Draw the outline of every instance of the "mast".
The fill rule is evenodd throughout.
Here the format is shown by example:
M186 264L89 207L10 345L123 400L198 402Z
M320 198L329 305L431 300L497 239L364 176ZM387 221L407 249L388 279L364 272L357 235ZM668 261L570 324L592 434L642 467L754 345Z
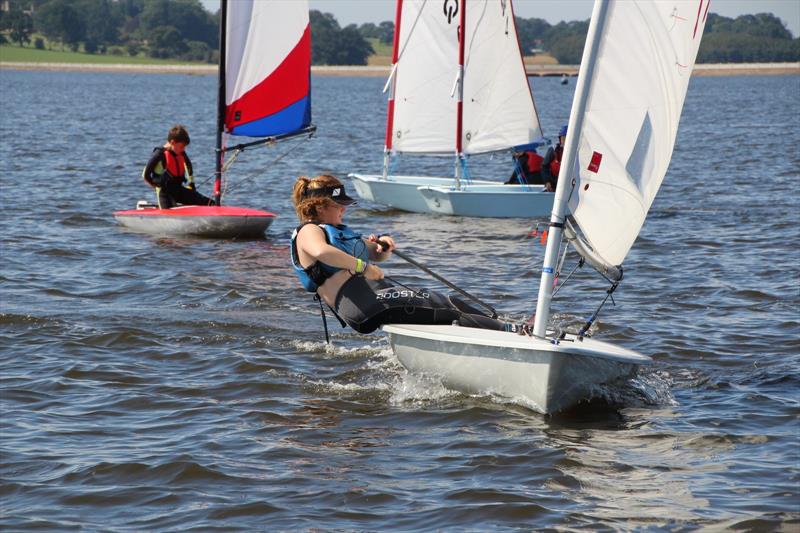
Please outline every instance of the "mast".
M463 146L462 142L463 122L463 99L464 63L466 32L466 8L467 0L462 0L461 4L460 19L458 32L459 36L459 44L458 71L456 83L457 99L456 128L456 166L455 170L456 188L460 190L461 165L463 157Z
M394 105L396 78L397 63L399 55L400 29L403 0L397 0L396 5L396 9L395 26L393 40L392 69L384 91L389 89L385 142L384 155L383 178L386 179L388 175L389 160L392 147L393 133Z
M538 296L534 327L534 336L545 338L547 325L549 320L555 271L562 240L568 196L568 187L572 187L577 161L577 151L583 127L585 112L590 88L599 51L599 43L603 33L609 6L609 0L595 0L591 21L580 66L576 88L568 126L568 130L563 159L561 166L562 171L557 183Z
M217 206L221 205L221 192L222 170L224 154L222 150L222 138L225 122L226 79L225 74L226 67L225 63L226 55L227 0L221 0L220 17L219 44L219 61L218 84L217 115L216 140L216 158L214 192L214 201Z

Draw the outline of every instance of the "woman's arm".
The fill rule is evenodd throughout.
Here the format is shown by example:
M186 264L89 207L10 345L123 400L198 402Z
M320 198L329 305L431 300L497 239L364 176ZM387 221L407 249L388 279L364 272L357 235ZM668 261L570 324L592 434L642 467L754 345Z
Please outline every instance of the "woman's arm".
M362 273L370 279L383 279L383 273L380 268L375 265L369 264L327 243L324 232L319 226L308 224L299 231L296 241L302 265L307 266L315 261L319 261L327 265L357 273ZM312 261L303 261L303 255L307 256Z
M365 240L370 251L369 256L372 261L380 262L384 261L390 257L392 251L396 247L393 238L388 235L377 236L372 234ZM378 241L384 243L383 245L379 244Z

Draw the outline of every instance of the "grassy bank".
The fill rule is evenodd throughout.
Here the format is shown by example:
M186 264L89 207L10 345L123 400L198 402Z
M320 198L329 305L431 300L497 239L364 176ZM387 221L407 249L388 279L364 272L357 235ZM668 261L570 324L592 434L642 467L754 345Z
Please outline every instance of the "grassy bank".
M204 63L193 63L174 60L149 58L144 56L114 55L105 55L66 51L50 50L43 50L6 44L0 46L0 61L7 62L38 63L68 63L91 64L118 64L141 65L200 65Z

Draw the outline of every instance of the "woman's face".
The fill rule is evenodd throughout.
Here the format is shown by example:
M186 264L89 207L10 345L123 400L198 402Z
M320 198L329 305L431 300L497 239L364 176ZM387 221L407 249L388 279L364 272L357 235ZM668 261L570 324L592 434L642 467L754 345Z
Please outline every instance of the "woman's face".
M347 207L331 201L326 206L319 209L319 214L320 222L327 224L336 225L343 224L343 217Z

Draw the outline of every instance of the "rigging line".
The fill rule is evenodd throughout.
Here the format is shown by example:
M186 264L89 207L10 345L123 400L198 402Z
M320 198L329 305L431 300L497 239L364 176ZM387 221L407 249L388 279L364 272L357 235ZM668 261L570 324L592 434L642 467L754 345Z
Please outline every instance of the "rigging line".
M237 149L228 159L221 168L221 172L224 174L236 159L243 150ZM200 181L200 185L204 185L213 179L215 179L215 175L213 174Z
M580 340L584 337L591 327L599 315L600 312L610 297L614 306L615 304L613 297L613 292L615 291L619 284L618 282L613 282L610 288L606 292L606 296L600 304L593 314L587 321L578 333L577 336Z
M566 285L567 282L577 270L583 266L586 261L581 257L578 262L575 266L560 285L556 287L556 288L552 294L553 298L557 294L562 287Z
M235 185L231 185L227 190L228 193L236 189L243 184L263 174L272 167L288 155L294 150L300 146L300 142L307 140L305 138L298 141L298 142L292 145L282 154L267 164L260 170L238 181ZM233 157L238 155L236 152Z

